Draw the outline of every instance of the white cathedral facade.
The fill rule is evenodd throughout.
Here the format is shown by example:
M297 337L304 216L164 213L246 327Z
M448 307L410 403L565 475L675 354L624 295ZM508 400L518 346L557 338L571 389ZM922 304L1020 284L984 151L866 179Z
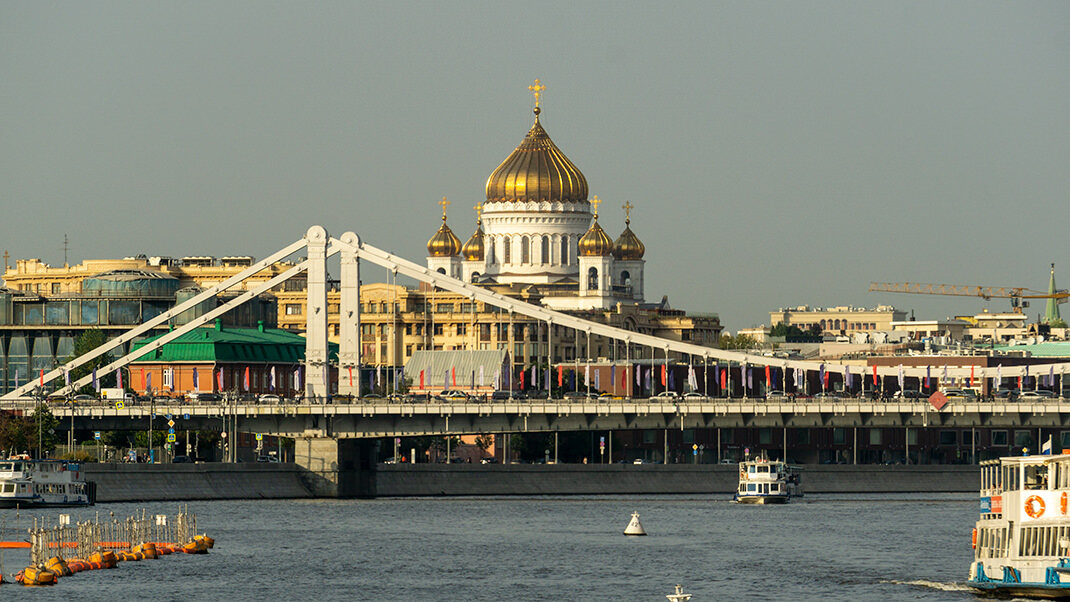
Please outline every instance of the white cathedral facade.
M536 79L535 122L521 143L494 171L487 180L485 201L478 207L476 232L462 245L446 223L445 200L443 204L442 226L428 242L427 267L462 280L492 285L531 285L539 288L544 306L559 310L610 309L618 303L640 304L644 302L643 272L645 247L630 229L630 203L624 205L626 216L625 230L614 242L598 224L598 197L588 198L588 186L584 175L553 143L539 121L538 84Z

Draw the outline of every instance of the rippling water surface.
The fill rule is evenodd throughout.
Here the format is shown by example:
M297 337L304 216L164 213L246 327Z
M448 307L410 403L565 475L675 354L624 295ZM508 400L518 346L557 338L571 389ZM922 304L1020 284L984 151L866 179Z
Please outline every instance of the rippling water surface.
M962 585L971 558L970 531L976 518L976 495L920 494L916 495L811 495L785 506L737 506L724 496L654 496L414 499L200 502L188 504L203 530L216 538L217 546L208 556L173 556L154 561L121 564L117 570L82 572L49 589L0 585L0 599L53 600L206 600L295 599L344 600L588 600L663 601L679 582L695 602L737 600L974 600ZM178 504L106 504L73 513L77 518L98 513L124 517L143 507L151 513L175 513ZM621 535L633 511L638 511L649 536L636 538ZM3 565L9 576L26 564L28 554L7 551ZM14 510L0 510L7 529L4 539L13 539ZM53 517L61 511L21 512L22 528L32 515Z

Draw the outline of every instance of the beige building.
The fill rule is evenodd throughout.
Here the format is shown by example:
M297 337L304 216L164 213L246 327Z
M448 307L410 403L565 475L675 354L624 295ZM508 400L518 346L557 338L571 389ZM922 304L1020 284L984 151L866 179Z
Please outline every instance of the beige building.
M776 326L779 322L789 326L796 326L806 331L816 325L825 333L834 334L848 334L856 332L877 331L892 331L892 323L905 320L907 315L905 311L897 310L891 306L882 305L872 309L843 306L824 308L800 306L770 312L770 327Z

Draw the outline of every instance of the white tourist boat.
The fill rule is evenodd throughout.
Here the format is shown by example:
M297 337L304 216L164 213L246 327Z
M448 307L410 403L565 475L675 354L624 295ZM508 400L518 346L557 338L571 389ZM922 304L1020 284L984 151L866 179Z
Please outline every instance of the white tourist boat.
M92 486L82 479L80 465L73 462L50 460L19 459L0 460L0 507L16 507L81 506L93 504Z
M1070 599L1070 515L1068 511L1068 495L1070 491L1070 455L1045 455L1007 457L981 463L980 515L972 534L974 557L969 573L968 586L1004 595Z
M739 463L739 483L734 499L737 503L760 504L787 503L791 497L802 497L802 490L799 469L782 461L770 461L764 455L753 459L747 459Z

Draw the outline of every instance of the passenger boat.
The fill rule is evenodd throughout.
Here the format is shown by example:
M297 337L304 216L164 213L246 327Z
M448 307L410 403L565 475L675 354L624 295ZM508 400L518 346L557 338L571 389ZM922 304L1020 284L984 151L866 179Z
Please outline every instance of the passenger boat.
M739 463L739 484L733 500L738 503L759 504L787 503L791 497L802 497L802 492L799 469L782 461L771 461L763 455L753 459L747 459Z
M94 501L92 482L88 483L81 478L80 464L73 462L49 460L10 459L0 461L0 507L54 507L91 505Z
M1070 515L1068 511L1068 494L1070 490L1070 455L1049 455L1045 454L1001 458L981 463L980 515L972 534L974 553L967 584L973 588L1002 595L1056 599L1070 599Z

